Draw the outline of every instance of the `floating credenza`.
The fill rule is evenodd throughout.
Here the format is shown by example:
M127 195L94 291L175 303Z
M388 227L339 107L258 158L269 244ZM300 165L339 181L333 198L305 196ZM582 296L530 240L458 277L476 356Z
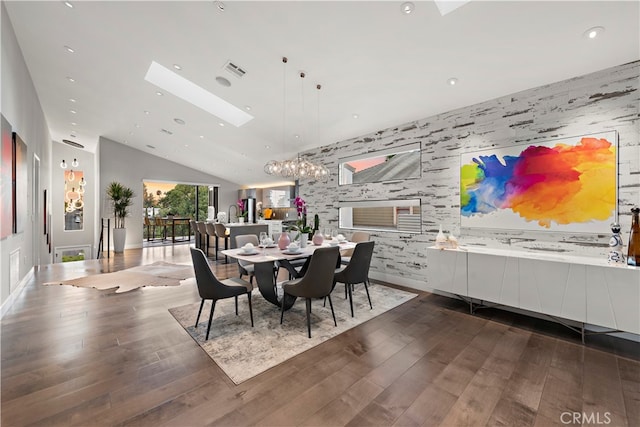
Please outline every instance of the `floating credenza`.
M607 265L605 261L588 258L561 256L555 257L526 252L469 248L465 250L444 250L428 247L428 287L469 298L518 308L551 316L633 333L640 334L640 268Z

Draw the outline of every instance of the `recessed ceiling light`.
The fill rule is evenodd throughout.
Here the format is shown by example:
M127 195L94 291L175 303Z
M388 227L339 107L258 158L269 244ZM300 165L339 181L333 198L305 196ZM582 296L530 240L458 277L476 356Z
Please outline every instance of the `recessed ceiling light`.
M447 83L452 86L456 85L458 83L458 79L454 77L447 79Z
M66 51L67 50L70 53L74 53L75 51L74 49L69 46L65 45L64 47Z
M133 125L137 128L140 128L141 126L141 125L136 123L136 124Z
M69 109L70 113L75 114L78 112L74 110L70 110Z
M358 114L354 114L352 115L353 119L358 119L359 117L359 115Z
M297 133L296 135L295 133L294 138L299 139L300 137Z
M231 86L231 82L227 79L223 77L219 76L218 75L215 79L219 84L225 87L229 87Z
M135 132L131 131L130 130L129 135L134 135L134 133Z
M74 6L71 2L67 1L65 1L64 4L65 5L70 8L73 8Z
M250 111L251 111L251 106L247 106L249 105L245 106L245 110Z
M189 145L188 144L184 144L185 147L189 147Z
M270 145L265 145L266 150L267 149L270 149Z
M66 77L67 80L72 83L75 82L75 79L71 77L67 76L69 77Z
M225 125L225 124L221 122L217 123L220 125L218 126L224 127Z
M224 12L225 8L225 6L223 2L219 1L214 1L213 3L217 8L219 11Z
M604 33L605 29L605 28L601 26L598 26L590 28L583 33L584 36L590 39L594 39L600 36Z
M76 99L73 98L69 98L69 102L76 103Z
M145 115L149 115L151 113L149 111L145 110L144 113Z
M145 80L184 100L237 127L241 126L254 118L250 114L197 85L172 71L155 62L152 62L145 77Z
M124 144L128 144L128 141L126 140L123 141Z
M173 64L173 68L177 70L182 70L182 67L178 64Z
M174 118L174 122L180 125L184 125L185 123L186 122L182 119L178 118Z
M73 126L76 126L78 124L75 122L71 122L72 127Z
M410 14L414 11L415 5L411 2L406 2L401 5L401 11L405 14Z
M200 139L204 139L204 135L200 135L199 137Z
M156 91L156 95L161 96L163 96L163 93L159 91Z

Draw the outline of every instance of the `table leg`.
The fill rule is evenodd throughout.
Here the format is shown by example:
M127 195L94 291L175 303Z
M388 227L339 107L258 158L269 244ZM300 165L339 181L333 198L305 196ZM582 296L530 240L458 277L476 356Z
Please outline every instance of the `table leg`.
M265 299L275 305L281 308L281 303L277 300L276 279L274 276L274 264L270 262L262 262L254 264L254 275L260 292ZM292 307L296 299L296 297L289 295L285 295L284 302L284 309L287 310Z

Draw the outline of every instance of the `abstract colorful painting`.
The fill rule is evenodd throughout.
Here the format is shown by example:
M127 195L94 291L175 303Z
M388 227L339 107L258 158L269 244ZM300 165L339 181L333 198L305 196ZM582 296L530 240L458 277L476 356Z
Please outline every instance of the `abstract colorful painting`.
M28 171L27 146L17 133L13 131L13 153L14 157L13 184L13 209L14 213L13 232L17 234L24 232L28 217L27 201L28 193Z
M13 169L12 138L12 130L11 126L4 116L1 116L1 137L0 160L0 241L12 234L13 217L12 198L12 174Z
M461 226L502 229L542 230L572 232L607 233L610 229L609 224L616 220L617 196L617 132L610 131L603 133L572 137L532 144L479 151L461 155L460 182L460 200Z

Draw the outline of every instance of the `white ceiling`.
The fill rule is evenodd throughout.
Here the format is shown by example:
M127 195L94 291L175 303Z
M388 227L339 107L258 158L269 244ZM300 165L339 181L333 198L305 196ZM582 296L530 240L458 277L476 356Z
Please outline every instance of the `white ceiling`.
M266 160L291 157L298 151L332 143L493 98L640 59L640 2L586 1L491 2L473 1L442 17L432 1L415 1L415 11L408 16L400 12L401 1L290 1L286 2L229 0L222 13L212 1L74 1L71 9L61 1L5 1L6 5L54 140L73 139L93 152L101 136L246 186L275 181L262 171ZM152 60L170 68L179 63L181 75L239 107L250 106L254 119L240 128L219 125L220 120L172 95L156 96L157 88L143 79ZM229 59L247 72L240 80L222 69ZM607 31L593 41L582 35L586 29L602 25ZM216 76L225 76L232 84L230 88L216 84ZM449 77L460 79L456 87L446 84ZM308 74L304 81L297 76L302 69ZM174 123L174 118L184 119L185 125ZM76 53L68 53L64 46L72 47ZM323 85L318 97L316 83ZM284 67L281 56L290 58Z

